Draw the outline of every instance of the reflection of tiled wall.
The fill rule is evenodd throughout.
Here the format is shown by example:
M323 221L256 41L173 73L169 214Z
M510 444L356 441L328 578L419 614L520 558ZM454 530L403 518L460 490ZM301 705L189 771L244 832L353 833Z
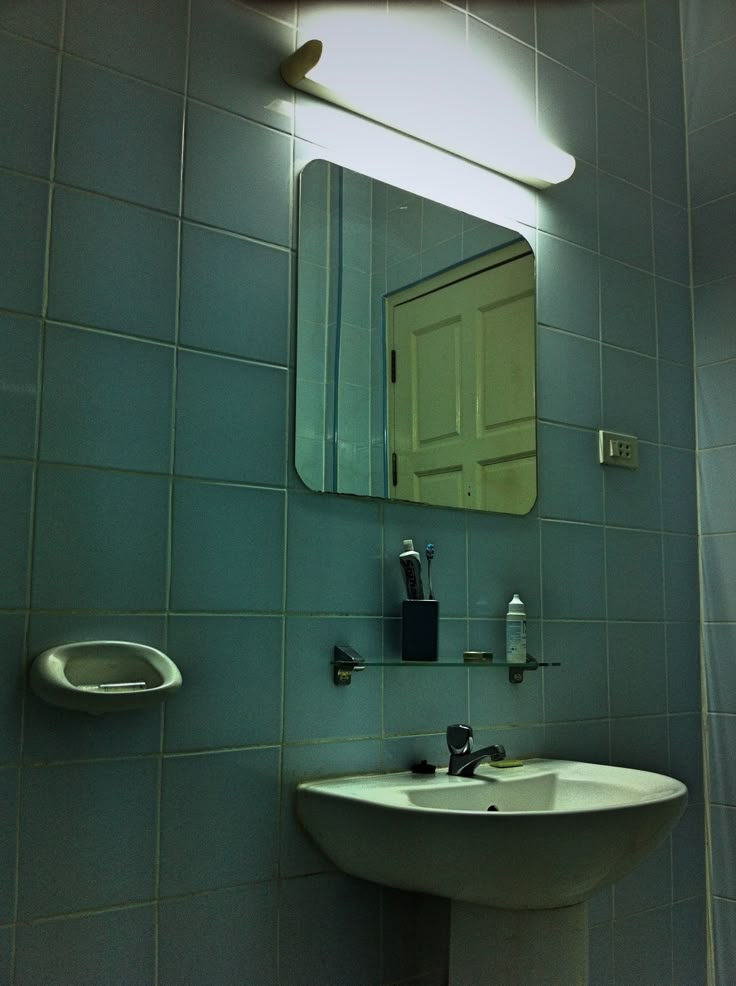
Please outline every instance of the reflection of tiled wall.
M675 3L536 5L514 5L470 0L469 13L438 3L449 43L490 51L528 94L539 80L539 118L580 161L572 181L539 196L538 229L528 230L538 255L540 496L529 517L488 516L312 494L304 490L290 466L294 161L320 155L304 133L292 135L291 100L273 67L294 45L295 6L198 0L133 5L120 0L32 0L0 9L0 375L1 628L5 668L0 687L0 980L60 986L119 980L149 984L277 982L298 986L443 981L446 908L342 877L317 854L292 817L290 793L299 777L405 766L412 757L445 758L443 728L451 721L471 720L480 741L501 740L513 755L534 752L651 767L686 779L692 804L672 838L631 876L597 897L591 911L591 953L596 984L703 982L702 796L700 783L694 451L682 115ZM530 612L530 651L564 663L513 688L493 670L369 669L346 690L332 687L327 660L337 639L368 655L395 652L401 586L396 558L403 537L434 541L443 655L455 661L465 647L501 650L504 604L518 590ZM164 710L94 719L62 713L35 700L22 685L25 657L63 639L138 639L166 649L182 667L185 688ZM640 435L642 467L637 473L599 469L594 432L602 424Z
M736 148L736 8L709 0L684 7L685 73L687 102L695 313L695 332L704 639L709 737L713 908L716 972L719 985L733 981L733 959L736 936L736 775L732 753L736 740L736 594L736 516L733 493L736 476L736 332L736 176L733 165Z

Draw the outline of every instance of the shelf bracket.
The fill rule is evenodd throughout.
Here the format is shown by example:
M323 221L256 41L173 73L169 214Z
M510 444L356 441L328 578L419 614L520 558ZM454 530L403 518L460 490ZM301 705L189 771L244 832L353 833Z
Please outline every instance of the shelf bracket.
M517 666L509 666L509 670L508 679L511 684L519 684L524 681L524 671L534 671L538 669L539 665L538 661L530 655L527 654L525 663Z
M333 683L337 686L351 685L353 672L364 670L366 665L364 660L354 649L347 645L335 645L333 656Z

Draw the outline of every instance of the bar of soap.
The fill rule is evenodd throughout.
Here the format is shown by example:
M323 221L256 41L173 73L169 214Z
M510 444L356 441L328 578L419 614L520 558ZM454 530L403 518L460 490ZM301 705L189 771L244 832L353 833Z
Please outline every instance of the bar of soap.
M519 767L524 765L523 760L513 759L505 759L498 761L494 761L490 763L490 766L497 768Z

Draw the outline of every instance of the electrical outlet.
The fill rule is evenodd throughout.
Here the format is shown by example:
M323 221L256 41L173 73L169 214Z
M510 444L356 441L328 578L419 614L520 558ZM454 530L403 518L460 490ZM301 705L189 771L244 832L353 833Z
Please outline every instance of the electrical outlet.
M630 469L637 469L639 465L639 454L638 439L634 436L620 434L599 430L599 463L606 465L617 466Z

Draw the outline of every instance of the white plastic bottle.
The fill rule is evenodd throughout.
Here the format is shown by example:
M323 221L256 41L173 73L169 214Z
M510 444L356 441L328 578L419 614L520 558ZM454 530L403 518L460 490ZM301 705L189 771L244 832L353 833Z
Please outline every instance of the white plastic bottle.
M506 618L506 658L509 663L525 663L527 655L526 643L527 633L527 620L525 606L516 592L509 603Z

